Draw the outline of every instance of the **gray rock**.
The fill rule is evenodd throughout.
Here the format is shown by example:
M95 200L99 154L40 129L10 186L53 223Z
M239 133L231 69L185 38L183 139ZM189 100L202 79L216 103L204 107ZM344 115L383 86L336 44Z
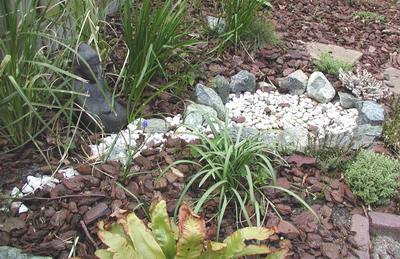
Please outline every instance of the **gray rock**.
M147 126L144 130L145 133L166 133L168 130L168 125L166 121L162 119L157 118L154 118L146 120L147 122Z
M393 238L385 236L377 236L372 239L373 247L372 252L372 256L370 256L374 259L388 258L392 259L400 259L400 242L393 239Z
M284 128L281 132L278 137L278 147L283 148L291 150L303 151L306 146L307 146L309 141L308 140L309 134L307 129L303 128L296 127L292 126L294 127L288 127Z
M243 70L242 69L239 73L231 77L230 87L230 91L233 93L248 92L254 93L256 89L256 80L255 75L247 71Z
M354 132L352 143L353 143L353 149L358 149L371 146L375 139L381 136L382 132L383 131L382 126L376 126L369 124L364 124L362 125L358 125Z
M331 101L335 96L336 92L332 85L325 76L322 72L314 72L310 77L308 81L307 89L307 93L309 97L321 103L326 103Z
M187 108L184 115L184 124L195 128L199 129L207 124L207 119L212 120L217 118L217 112L212 108L211 107L199 104L190 104Z
M217 76L214 81L215 83L216 91L220 97L223 103L226 104L228 101L230 89L230 85L228 81L225 77L221 76Z
M354 108L356 107L356 103L360 101L360 100L351 94L342 92L338 92L339 97L340 101L340 105L344 108L347 109Z
M360 116L360 124L366 124L379 125L383 123L384 121L384 109L382 105L372 101L364 101L357 105L359 110Z
M222 120L226 119L225 118L225 107L221 99L217 93L211 88L205 86L201 84L197 84L195 88L194 98L197 103L208 106L214 109L217 113L217 117Z
M37 256L25 253L22 252L22 250L12 247L4 246L0 246L0 258L5 259L52 259L52 257L47 257Z
M259 136L259 131L256 129L252 128L242 127L242 129L240 137L243 138L249 138L256 137L258 134ZM236 140L238 136L240 127L228 127L228 132L232 139Z
M298 70L288 75L287 80L287 85L289 93L293 95L299 95L303 94L306 90L307 85L308 77L302 70Z
M213 31L219 34L220 34L224 33L226 28L226 24L225 19L221 18L219 18L211 16L207 16L207 20L209 28Z
M73 81L73 90L86 95L78 95L77 101L82 108L86 111L83 114L83 121L86 126L96 129L99 124L107 132L113 132L118 131L127 125L127 111L125 107L113 100L113 97L108 90L107 90L101 77L101 65L97 54L89 45L82 43L78 49L79 56L75 58L77 60L74 64L75 73L90 81L86 83L76 80ZM89 67L85 63L81 60L85 60ZM93 72L95 77L94 78L92 72Z

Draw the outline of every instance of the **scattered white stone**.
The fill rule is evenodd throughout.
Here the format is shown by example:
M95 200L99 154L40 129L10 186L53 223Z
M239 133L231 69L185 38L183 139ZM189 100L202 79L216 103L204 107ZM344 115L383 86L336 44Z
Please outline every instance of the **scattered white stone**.
M27 183L23 186L21 191L24 195L28 195L34 193L37 189L41 189L45 187L45 186L49 186L50 188L54 188L57 183L59 183L59 180L53 177L44 175L38 177L32 176L28 176L27 179Z
M79 173L79 172L74 169L75 168L70 167L69 168L61 169L59 171L63 176L63 177L67 179L72 178L75 176L81 175Z

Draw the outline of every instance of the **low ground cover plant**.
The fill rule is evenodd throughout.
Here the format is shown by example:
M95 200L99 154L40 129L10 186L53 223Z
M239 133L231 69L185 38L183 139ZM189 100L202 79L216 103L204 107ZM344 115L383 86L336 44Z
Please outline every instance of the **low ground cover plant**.
M165 200L153 202L150 208L150 221L147 227L134 213L126 215L120 216L117 222L106 226L104 222L100 222L98 235L102 242L107 245L108 249L100 249L96 251L96 255L101 259L117 258L124 259L139 258L176 259L180 258L184 259L195 258L218 258L222 259L235 258L251 255L269 254L268 258L284 258L287 250L283 249L274 250L267 246L248 242L254 240L261 241L265 240L270 236L276 232L272 229L257 227L239 229L220 243L206 240L206 236L205 219L195 214L187 204L183 204L179 211L179 221L177 226L168 217Z
M381 154L377 154L372 151L362 150L354 161L350 164L345 173L345 178L351 189L354 194L362 199L367 205L381 203L394 196L400 186L400 166L399 161Z
M228 130L226 126L219 126L220 132L212 125L214 138L209 138L207 134L200 132L196 129L192 129L201 140L200 144L191 146L192 154L198 162L187 160L177 161L168 167L165 171L177 164L184 163L196 164L201 169L191 176L182 193L178 201L177 206L181 204L186 194L190 188L205 189L200 198L195 201L195 206L194 210L197 214L209 200L216 199L219 201L217 216L218 221L217 226L217 236L218 236L221 224L228 207L229 206L235 206L239 212L236 216L239 223L243 216L247 226L261 226L263 216L266 212L266 208L272 205L265 193L265 189L270 188L275 188L289 194L295 198L307 208L313 212L311 208L298 196L294 193L281 187L275 186L276 176L274 169L274 162L282 163L283 159L266 144L256 136L254 137L243 137L241 128L233 135ZM251 206L254 210L254 215L249 215L246 206Z
M379 22L381 23L386 22L386 17L383 15L378 14L373 12L365 11L355 11L357 12L353 12L352 16L357 19L360 19L365 22Z
M316 66L319 71L336 76L337 77L339 76L340 70L341 69L344 71L352 71L353 67L353 65L342 60L337 59L333 57L330 53L321 53L320 58L314 61L314 65Z

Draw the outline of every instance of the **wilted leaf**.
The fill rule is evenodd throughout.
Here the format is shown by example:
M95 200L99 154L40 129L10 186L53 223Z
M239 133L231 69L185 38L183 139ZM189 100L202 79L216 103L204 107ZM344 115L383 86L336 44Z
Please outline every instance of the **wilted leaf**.
M98 226L99 228L98 235L102 242L106 244L109 248L108 251L112 252L116 252L122 248L122 247L127 245L128 243L127 239L122 236L118 232L114 233L104 229L104 222L99 222Z
M177 251L176 258L180 258L184 259L191 258L199 258L204 250L204 240L206 236L205 226L205 222L203 218L193 213L191 209L187 204L183 204L179 211L179 238L177 246Z
M155 238L167 258L174 258L176 251L176 242L174 237L174 233L171 226L168 214L166 208L166 204L165 200L161 200L153 203L150 208L151 220L151 228Z

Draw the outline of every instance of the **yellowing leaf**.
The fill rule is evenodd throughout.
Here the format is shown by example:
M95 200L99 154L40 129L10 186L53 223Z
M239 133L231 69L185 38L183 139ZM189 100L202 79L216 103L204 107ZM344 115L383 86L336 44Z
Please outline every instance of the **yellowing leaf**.
M289 250L288 248L283 248L278 250L277 250L269 254L265 259L284 259Z
M205 228L205 223L204 219L193 213L193 212L187 204L183 204L179 211L179 237L177 247L177 251L176 258L186 259L199 258L202 254L204 250L204 240L206 235Z
M163 259L166 257L160 247L155 240L152 234L149 230L139 218L133 213L128 215L125 222L123 222L124 228L130 237L139 259L140 258L147 259L152 258L159 259Z
M113 256L112 252L110 252L104 249L98 249L97 251L96 249L95 255L101 259L113 259L112 254Z
M99 230L98 235L102 242L106 244L109 248L108 247L108 251L113 252L115 252L122 248L122 247L127 245L128 241L122 236L118 233L113 233L104 229L104 223L100 222L98 226L99 226Z
M150 208L151 220L151 228L154 236L157 242L163 251L166 257L173 259L176 253L176 242L172 228L170 222L166 207L166 203L164 199L153 203Z

